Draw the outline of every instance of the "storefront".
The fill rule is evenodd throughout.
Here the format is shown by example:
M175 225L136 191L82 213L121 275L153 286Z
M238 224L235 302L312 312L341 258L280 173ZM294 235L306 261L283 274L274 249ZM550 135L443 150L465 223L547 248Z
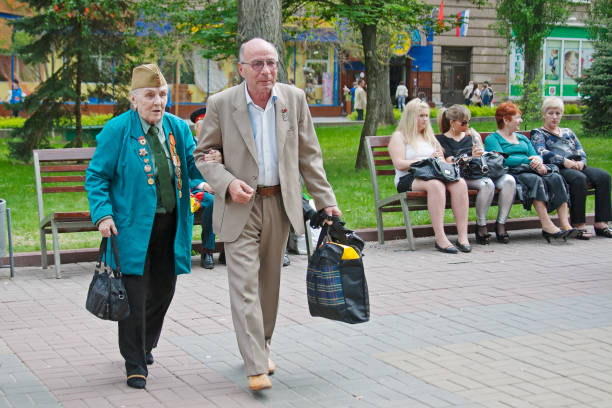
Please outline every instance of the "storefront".
M542 78L543 96L558 96L566 100L576 100L580 97L575 79L583 76L583 71L592 65L594 49L593 43L584 27L556 27L545 40L543 45ZM515 99L521 96L522 83L524 75L524 57L520 49L514 47L510 56L510 96Z

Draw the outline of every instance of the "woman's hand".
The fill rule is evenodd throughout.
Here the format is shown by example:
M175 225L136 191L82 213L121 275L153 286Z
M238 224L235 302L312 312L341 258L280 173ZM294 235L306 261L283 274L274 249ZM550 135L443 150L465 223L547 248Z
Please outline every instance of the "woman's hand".
M563 162L563 167L570 169L576 169L576 161L569 159L565 158Z
M214 190L207 182L203 182L197 187L201 187L200 189L211 194L214 194Z
M586 164L582 161L575 161L575 169L581 171L584 169L585 165Z
M530 159L530 167L536 170L537 170L538 167L543 164L543 161L541 157L537 155L536 155L528 157L529 161Z
M548 171L546 166L544 164L540 164L535 170L541 175L543 175L547 174Z
M111 232L115 235L119 234L112 218L108 218L104 220L98 225L98 229L102 236L107 238L111 236Z
M211 162L222 163L222 155L220 151L215 149L211 149L206 153L204 155L204 161L207 162Z
M472 148L472 156L474 157L478 157L483 155L484 151L483 147L480 145L473 145Z
M444 155L442 151L438 149L433 152L431 156L433 158L444 157Z

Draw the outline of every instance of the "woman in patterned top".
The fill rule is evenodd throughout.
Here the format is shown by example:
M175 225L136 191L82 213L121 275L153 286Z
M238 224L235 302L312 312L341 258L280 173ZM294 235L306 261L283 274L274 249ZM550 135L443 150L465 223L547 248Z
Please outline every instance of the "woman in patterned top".
M607 223L612 220L610 186L610 174L604 170L598 168L587 166L587 157L577 137L571 129L559 127L564 111L563 101L557 97L549 97L544 100L541 108L544 123L542 127L531 131L531 141L537 153L542 156L544 163L556 164L569 187L570 199L570 215L572 224L578 231L577 238L586 240L593 236L586 229L585 205L587 194L588 185L592 184L595 188L595 218L594 229L596 235L605 237L612 238L612 230Z

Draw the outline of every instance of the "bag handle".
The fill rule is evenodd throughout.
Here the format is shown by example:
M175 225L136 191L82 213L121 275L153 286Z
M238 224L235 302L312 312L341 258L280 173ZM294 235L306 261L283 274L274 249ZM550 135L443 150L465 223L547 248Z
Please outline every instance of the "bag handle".
M319 248L323 243L329 232L329 225L326 223L325 222L321 228L321 230L317 243L316 248Z
M110 238L111 248L111 257L114 257L116 267L113 271L113 275L117 278L122 277L119 257L119 253L116 241L116 237L111 234ZM107 264L106 253L109 239L107 237L103 237L101 241L100 247L98 255L95 273L99 273L99 270L103 260L106 267Z

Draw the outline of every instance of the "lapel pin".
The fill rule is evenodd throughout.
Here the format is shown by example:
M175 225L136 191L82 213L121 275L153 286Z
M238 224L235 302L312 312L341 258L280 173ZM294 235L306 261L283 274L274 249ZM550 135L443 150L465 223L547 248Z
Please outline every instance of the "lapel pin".
M138 140L139 142L142 146L146 145L146 143L147 143L145 138L143 137L145 136L140 136Z
M140 148L139 151L139 155L142 157L147 156L148 152L147 152L146 148ZM149 159L144 159L147 160Z
M288 120L287 108L283 107L281 111L281 115L283 120L286 121Z

